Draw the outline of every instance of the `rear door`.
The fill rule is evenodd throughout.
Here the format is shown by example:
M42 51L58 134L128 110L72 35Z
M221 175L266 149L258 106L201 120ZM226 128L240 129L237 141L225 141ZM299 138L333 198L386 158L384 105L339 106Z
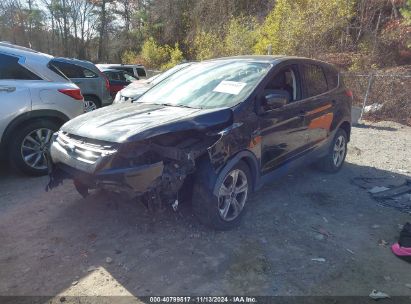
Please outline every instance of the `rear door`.
M303 81L304 114L305 124L307 128L307 135L308 147L313 148L319 146L329 135L331 126L334 116L335 101L332 96L328 87L326 75L322 65L311 62L307 62L300 65L300 69Z
M1 138L6 127L16 116L31 110L31 96L28 82L41 80L42 79L18 63L21 59L7 54L0 53L0 138Z

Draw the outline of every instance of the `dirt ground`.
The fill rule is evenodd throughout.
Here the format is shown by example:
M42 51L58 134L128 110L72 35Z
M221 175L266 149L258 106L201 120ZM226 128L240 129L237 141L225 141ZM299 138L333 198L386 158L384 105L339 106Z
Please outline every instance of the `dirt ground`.
M365 124L353 129L347 162L341 172L335 175L328 175L311 168L302 169L272 183L253 195L249 201L247 212L240 227L229 232L214 232L200 225L186 206L175 212L170 209L154 215L150 214L143 205L99 192L85 199L80 197L69 182L49 193L43 191L48 178L30 178L13 174L3 169L0 175L0 295L132 295L137 296L152 295L351 295L367 296L374 288L389 294L411 296L411 265L395 257L388 246L398 239L401 225L411 220L410 215L377 204L365 190L351 183L352 179L359 176L382 176L402 178L411 176L411 128L394 123L384 122L375 124Z

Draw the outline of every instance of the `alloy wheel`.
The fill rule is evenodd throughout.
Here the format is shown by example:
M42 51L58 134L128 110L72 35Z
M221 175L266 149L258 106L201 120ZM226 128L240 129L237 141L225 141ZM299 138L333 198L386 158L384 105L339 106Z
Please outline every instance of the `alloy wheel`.
M42 170L47 169L47 157L46 155L48 151L53 130L45 128L41 128L32 131L23 139L21 147L21 154L24 161L28 166L34 169L38 170Z
M97 106L95 102L91 100L85 100L84 103L84 112L89 112L93 111L97 109Z
M333 152L333 160L334 164L336 167L340 167L344 159L346 151L346 140L344 136L343 135L339 135L341 136L338 136L335 142Z
M248 186L247 175L243 171L239 169L235 169L228 174L225 178L219 189L218 206L219 213L221 217L225 221L231 221L237 218L240 214L244 207L245 203L247 199L248 190Z

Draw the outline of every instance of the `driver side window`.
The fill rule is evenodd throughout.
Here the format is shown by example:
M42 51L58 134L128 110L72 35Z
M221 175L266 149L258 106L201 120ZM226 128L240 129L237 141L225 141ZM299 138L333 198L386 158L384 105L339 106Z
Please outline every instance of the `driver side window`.
M278 72L276 74L268 83L265 88L265 95L272 94L279 94L283 95L287 97L287 103L288 103L300 100L300 91L299 82L297 78L296 67L294 66L288 66L283 68Z
M301 98L300 82L298 81L297 66L291 65L282 68L273 76L267 84L264 89L263 94L260 105L261 106L260 111L267 112L279 108L292 102L300 100Z

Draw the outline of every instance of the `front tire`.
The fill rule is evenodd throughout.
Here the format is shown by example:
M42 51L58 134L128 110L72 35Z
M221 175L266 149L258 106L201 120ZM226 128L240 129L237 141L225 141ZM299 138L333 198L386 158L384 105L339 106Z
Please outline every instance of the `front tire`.
M13 138L11 141L9 151L9 158L14 166L21 171L27 174L35 176L39 176L47 174L48 171L46 155L48 151L52 134L59 129L59 125L55 122L48 120L35 120L37 121L32 121L15 131Z
M331 144L328 154L317 163L317 167L321 170L325 172L331 173L335 173L339 171L342 167L344 163L347 153L347 148L348 138L347 134L344 129L339 129L336 134Z
M223 176L217 176L217 184L218 194L216 197L212 191L213 187L209 184L210 178L205 172L199 172L196 177L194 183L192 204L194 213L203 224L217 230L228 230L233 228L238 225L245 212L246 203L252 188L252 182L250 170L246 162L240 161Z

